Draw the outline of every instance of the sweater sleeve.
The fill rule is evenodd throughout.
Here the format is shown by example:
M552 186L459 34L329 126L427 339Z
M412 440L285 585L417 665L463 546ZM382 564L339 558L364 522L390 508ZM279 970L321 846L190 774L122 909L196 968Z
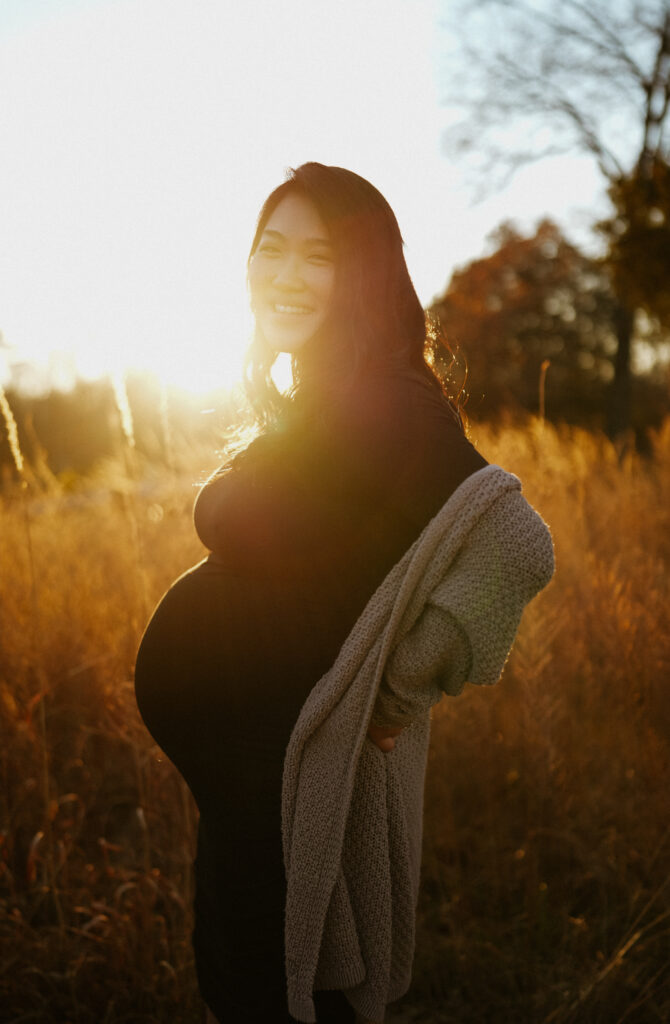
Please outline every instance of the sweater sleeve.
M467 636L453 615L429 604L415 625L393 652L387 663L372 717L373 724L381 726L405 726L439 701L444 693L456 697L462 690L469 673L471 662L471 651Z
M443 694L458 695L467 681L477 685L493 685L500 678L514 641L525 605L550 581L554 568L553 546L547 526L518 491L511 491L492 507L473 528L459 554L432 592L418 619L399 640L387 661L373 716L374 723L405 725L439 701Z

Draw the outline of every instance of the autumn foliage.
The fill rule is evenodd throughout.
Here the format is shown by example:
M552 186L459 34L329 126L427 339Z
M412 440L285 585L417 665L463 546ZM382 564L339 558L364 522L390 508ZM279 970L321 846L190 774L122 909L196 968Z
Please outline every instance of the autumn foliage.
M506 411L520 407L531 413L543 412L549 419L603 429L606 422L609 388L614 375L614 361L617 351L616 322L618 311L608 267L601 261L591 258L567 240L557 225L544 219L531 234L524 234L512 224L504 224L490 237L490 252L454 272L445 291L432 307L455 354L469 394L468 414L475 418L494 419ZM635 381L634 425L640 432L659 423L667 404L667 386L639 374ZM548 365L545 408L540 410L539 385L543 363Z

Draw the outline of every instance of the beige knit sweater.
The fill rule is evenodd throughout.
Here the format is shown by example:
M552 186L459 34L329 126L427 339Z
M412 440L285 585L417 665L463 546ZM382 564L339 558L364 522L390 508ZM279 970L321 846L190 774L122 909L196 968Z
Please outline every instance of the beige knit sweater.
M286 962L290 1014L302 1022L316 1021L312 992L317 989L341 988L360 1015L382 1022L386 1004L402 996L410 984L420 866L424 778L429 734L429 709L445 693L457 695L466 682L487 686L499 680L526 604L551 578L554 566L552 541L546 525L521 495L519 479L496 466L488 466L465 480L377 590L351 631L334 664L311 691L292 734L285 759L282 808L284 852L287 873ZM406 725L392 753L383 754L366 736L371 719L380 722Z

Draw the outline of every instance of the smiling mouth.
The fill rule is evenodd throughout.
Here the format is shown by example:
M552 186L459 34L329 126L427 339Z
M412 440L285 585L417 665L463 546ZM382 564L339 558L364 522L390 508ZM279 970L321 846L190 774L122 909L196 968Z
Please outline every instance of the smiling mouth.
M272 310L277 313L284 314L304 315L312 313L313 309L310 307L274 303L272 306Z

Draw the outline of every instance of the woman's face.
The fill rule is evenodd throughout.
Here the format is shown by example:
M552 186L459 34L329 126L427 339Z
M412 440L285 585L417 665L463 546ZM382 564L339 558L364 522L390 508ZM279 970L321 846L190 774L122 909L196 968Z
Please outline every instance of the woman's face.
M279 352L294 353L307 343L325 323L330 309L335 279L334 252L328 232L316 208L309 200L297 193L289 193L279 203L269 218L249 263L248 277L252 310L257 324L270 347Z

